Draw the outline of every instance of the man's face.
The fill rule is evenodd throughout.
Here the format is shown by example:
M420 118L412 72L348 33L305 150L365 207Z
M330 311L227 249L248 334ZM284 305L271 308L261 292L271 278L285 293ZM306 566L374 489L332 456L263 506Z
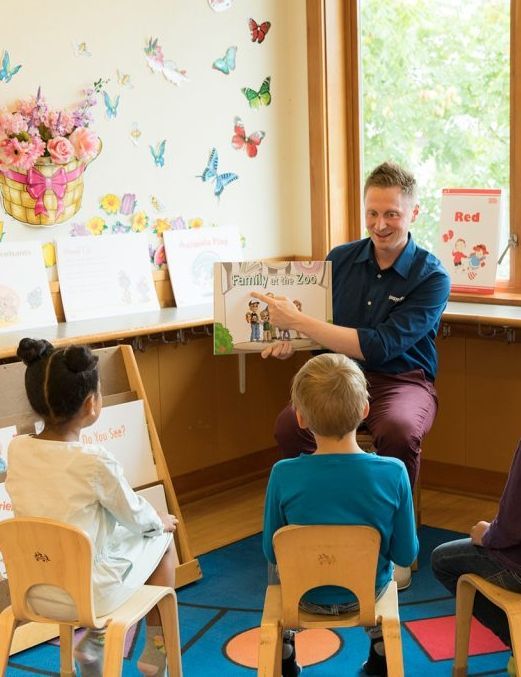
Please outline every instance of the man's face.
M380 264L390 266L399 255L407 243L408 232L410 224L415 221L418 211L418 205L414 204L412 199L404 195L399 187L382 188L378 187L370 187L367 191L365 199L365 214L366 226L374 246L377 260Z

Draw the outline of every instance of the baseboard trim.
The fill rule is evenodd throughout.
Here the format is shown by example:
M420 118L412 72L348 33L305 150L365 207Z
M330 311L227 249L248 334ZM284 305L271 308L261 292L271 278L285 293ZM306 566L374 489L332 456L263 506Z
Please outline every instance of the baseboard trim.
M422 487L439 490L443 490L480 497L498 499L502 494L507 478L507 473L450 464L422 458L421 465L421 481Z
M273 464L281 458L279 451L275 448L268 448L240 457L171 478L178 499L181 504L200 499L263 477L268 475Z

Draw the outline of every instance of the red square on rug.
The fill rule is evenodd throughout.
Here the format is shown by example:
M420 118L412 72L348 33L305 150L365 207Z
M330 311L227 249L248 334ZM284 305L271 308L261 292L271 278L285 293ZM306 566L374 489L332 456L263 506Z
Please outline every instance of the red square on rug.
M455 616L439 617L406 622L404 624L427 654L431 660L436 661L445 660L454 658L455 648ZM491 631L474 618L472 618L469 648L469 656L498 652L508 650L507 646Z

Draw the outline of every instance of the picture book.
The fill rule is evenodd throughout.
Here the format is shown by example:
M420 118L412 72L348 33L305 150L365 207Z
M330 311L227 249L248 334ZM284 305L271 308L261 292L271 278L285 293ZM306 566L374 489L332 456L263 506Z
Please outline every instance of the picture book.
M48 279L45 269L41 244L37 242L29 242L0 243L0 333L4 333L53 325L57 323L50 292Z
M100 237L65 237L56 239L57 266L61 295L66 321L90 319L150 311L160 310L151 270L147 236L142 233L134 233L129 237L111 235Z
M438 240L438 256L451 276L451 292L469 292L479 294L493 294L495 285L502 214L502 191L498 189L465 189L447 188L442 191L440 226Z
M291 341L294 350L320 348L315 342L292 329L280 329L270 322L268 306L251 297L253 291L268 295L289 297L300 311L324 321L332 322L331 262L317 261L260 261L226 262L214 264L214 355L250 352L259 352L272 342L280 340Z
M240 235L237 227L207 227L203 228L165 231L163 235L170 277L177 307L182 307L201 304L211 304L213 300L213 285L214 263L222 261L239 261L243 258Z
M152 453L143 403L140 399L103 408L97 421L87 428L82 429L80 436L80 441L85 444L98 444L104 447L113 454L123 467L126 479L133 488L158 481L158 477Z

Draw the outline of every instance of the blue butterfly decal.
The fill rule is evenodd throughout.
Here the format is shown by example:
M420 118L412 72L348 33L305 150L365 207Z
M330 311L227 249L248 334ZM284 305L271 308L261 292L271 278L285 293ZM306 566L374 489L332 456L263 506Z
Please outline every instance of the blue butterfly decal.
M22 67L21 63L11 68L10 63L10 58L8 50L4 50L2 61L2 66L0 69L0 81L5 81L7 84Z
M166 138L157 144L155 149L152 145L149 146L154 162L157 167L163 167L165 161L164 157L166 142Z
M214 180L214 194L219 198L225 187L230 183L238 179L239 178L237 174L231 172L227 172L220 174L218 172L218 155L217 151L214 147L210 154L207 165L203 173L199 178L201 178L203 182Z
M106 114L109 119L114 118L117 116L120 98L119 94L112 100L107 92L103 89L103 94L106 111Z
M42 304L42 291L40 287L37 287L27 294L27 300L31 309L39 308Z
M237 46L232 46L227 49L224 57L216 59L211 66L215 69L226 75L227 75L233 70L235 70L236 60Z

